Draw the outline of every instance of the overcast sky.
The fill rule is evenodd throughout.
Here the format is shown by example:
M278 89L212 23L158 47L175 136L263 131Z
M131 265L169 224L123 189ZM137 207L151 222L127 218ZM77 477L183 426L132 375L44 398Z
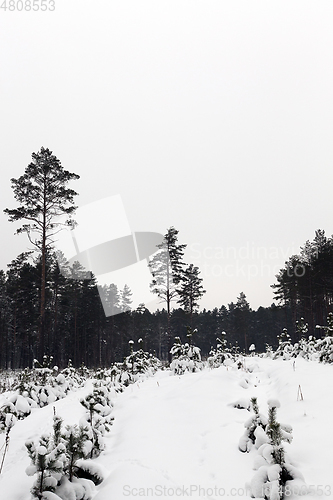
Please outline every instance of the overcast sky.
M333 28L333 1L258 0L150 0L55 0L55 12L0 11L0 85L1 239L0 268L5 269L7 264L27 247L26 236L13 236L15 229L1 209L16 207L9 179L22 175L33 153L46 146L61 160L63 167L82 176L71 186L79 192L76 203L83 205L113 195L121 195L132 231L165 231L172 225L179 230L179 243L187 243L186 260L200 266L207 293L201 301L201 307L211 308L235 301L242 290L253 308L271 305L273 296L270 287L279 268L308 239L312 240L316 229L324 229L329 237L333 232ZM113 214L102 214L106 225Z

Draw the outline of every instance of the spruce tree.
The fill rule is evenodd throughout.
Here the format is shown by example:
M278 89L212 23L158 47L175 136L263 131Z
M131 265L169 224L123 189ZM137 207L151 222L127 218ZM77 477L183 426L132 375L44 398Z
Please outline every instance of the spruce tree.
M193 323L193 314L198 307L198 303L199 299L203 296L206 291L203 288L202 284L203 279L199 277L199 268L191 264L185 269L182 279L178 292L180 297L178 301L184 308L186 312L190 314L190 325L192 329Z

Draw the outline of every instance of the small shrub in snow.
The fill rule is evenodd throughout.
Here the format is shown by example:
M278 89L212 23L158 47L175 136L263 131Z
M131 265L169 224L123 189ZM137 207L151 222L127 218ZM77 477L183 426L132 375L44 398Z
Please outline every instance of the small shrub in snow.
M299 339L306 339L308 331L308 325L305 321L303 317L301 317L299 321L298 319L296 322L296 334Z
M86 408L87 412L80 420L80 424L85 431L88 438L92 443L90 454L90 458L98 456L105 446L104 439L105 432L109 431L114 419L112 415L112 405L108 391L104 386L95 385L93 392L80 400L81 404Z
M16 414L18 419L23 419L28 416L31 412L31 408L36 407L37 407L37 405L31 398L23 396L19 394L15 394L9 397L9 402L13 404L15 406Z
M292 352L291 336L289 335L286 328L284 328L282 332L278 337L279 344L278 347L273 356L273 360L279 357L283 357L283 359L287 360L291 358Z
M130 350L130 354L125 359L123 365L123 370L127 371L132 377L133 381L137 379L136 375L145 373L150 372L151 374L155 373L157 369L161 367L161 363L160 360L142 349L142 339L139 339L139 349L136 351L133 350L134 341L129 341Z
M210 354L207 360L208 361L208 365L212 368L216 368L222 365L226 359L231 357L229 350L227 346L227 341L225 337L226 336L226 332L222 332L221 338L216 338L217 344L216 349L212 348L209 354Z
M316 348L316 339L310 335L308 339L302 338L297 342L294 345L292 349L292 354L291 352L292 357L301 357L307 359L313 359L318 358Z
M67 425L64 432L62 434L62 441L65 446L65 453L66 459L64 471L68 476L70 483L75 475L76 465L77 461L85 457L84 445L86 440L86 435L82 427L79 428L77 425Z
M53 356L44 355L43 358L42 363L41 363L36 359L35 358L33 364L34 368L45 368L50 369L53 363Z
M328 315L327 320L327 325L323 327L321 327L324 331L326 337L332 337L333 335L333 314L331 311Z
M26 470L27 475L32 476L37 474L37 478L31 490L32 495L36 498L41 499L43 498L43 493L46 491L54 492L63 474L63 467L65 460L65 447L63 443L60 443L55 447L50 436L42 436L39 441L39 445L36 447L33 441L27 441L25 444L31 461L31 465Z
M270 356L274 359L281 356L285 359L289 359L292 357L302 357L306 359L315 360L325 363L333 363L333 313L329 313L326 326L315 325L318 332L323 331L325 335L321 338L317 339L313 336L306 337L308 326L302 317L296 324L296 328L301 339L293 345L291 345L290 338L285 328L279 338L279 345L276 351Z
M259 409L256 396L251 399L251 405L254 415L249 418L244 424L246 428L244 435L240 437L239 444L239 450L243 452L249 452L253 445L256 445L257 449L261 445L264 438L265 433L264 432L266 428L267 422L267 418L263 415L259 413Z
M272 399L268 401L269 410L268 424L267 422L266 431L269 441L261 445L258 450L259 455L255 461L255 468L258 469L251 482L251 492L253 497L258 498L264 498L268 500L280 500L291 491L305 485L302 474L294 467L288 461L282 442L286 441L290 443L292 439L292 426L279 424L276 419L276 413L277 409L280 405L279 401Z
M1 474L4 463L5 457L9 447L9 435L12 428L15 425L16 421L16 417L11 413L7 413L5 416L4 424L3 424L5 432L5 441L4 446L3 453L0 465L0 474Z
M173 359L170 365L170 369L174 372L175 375L182 375L187 371L192 372L196 372L202 369L203 365L201 359L200 348L187 344L189 343L182 344L179 337L175 337L175 342L173 346L170 351Z
M317 340L316 348L318 353L318 359L320 362L327 363L333 363L333 336L326 336L322 339Z
M55 414L55 406L54 408L53 427L53 441L55 446L57 446L61 441L61 437L62 425L63 421L61 417Z
M0 432L6 432L7 427L8 415L10 415L17 419L17 413L15 405L11 402L10 401L6 401L0 408Z
M181 341L180 337L175 337L175 340L173 345L170 351L171 354L173 359L177 359L178 358L184 354L184 347Z
M18 373L15 371L8 369L4 370L0 370L0 394L9 391L13 390L18 383Z
M88 412L80 419L79 423L80 429L82 429L86 443L85 450L85 455L89 458L95 458L100 455L101 451L105 450L105 443L104 438L105 434L109 429L109 427L105 425L105 418L94 412L92 413Z
M84 384L85 380L80 374L80 370L76 370L70 365L65 369L59 372L57 367L50 368L46 366L40 365L40 368L35 368L31 370L27 368L18 373L13 376L12 385L15 392L7 397L7 399L0 409L0 432L4 432L2 414L7 412L10 406L12 413L19 419L23 419L31 413L31 409L45 406L65 397L72 388L80 387ZM46 358L45 364L50 365L50 358Z
M31 476L37 473L37 478L31 491L34 497L41 499L55 500L59 498L63 500L88 500L92 499L93 485L102 483L103 474L99 466L90 460L84 460L90 453L93 446L93 433L91 428L87 429L81 426L71 425L62 430L62 419L54 414L53 423L53 436L42 436L37 447L32 441L28 441L26 445L32 464L26 469L26 473Z

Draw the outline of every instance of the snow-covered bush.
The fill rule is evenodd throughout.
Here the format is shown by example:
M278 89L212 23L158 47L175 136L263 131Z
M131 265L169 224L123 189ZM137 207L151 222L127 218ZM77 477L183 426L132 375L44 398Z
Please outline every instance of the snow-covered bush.
M85 407L87 411L84 416L80 419L80 425L85 432L87 439L91 441L92 444L90 452L90 458L98 456L105 446L104 440L104 436L107 431L109 431L114 419L112 415L112 403L110 398L110 394L106 387L102 385L95 384L93 392L80 400L81 404Z
M322 339L317 340L316 345L316 350L318 354L318 359L320 362L329 363L333 363L333 336L326 336Z
M182 375L187 371L191 372L195 372L201 370L203 366L201 359L200 348L187 344L189 343L182 344L180 338L176 336L175 341L173 346L170 351L173 359L170 365L170 369L174 372L175 375Z
M310 335L307 339L306 337L308 330L308 325L305 323L303 318L296 322L296 329L300 340L293 345L290 343L290 338L285 328L279 338L279 345L277 349L274 353L267 353L266 355L274 358L275 359L281 356L285 359L290 359L293 357L302 357L311 360L317 360L324 363L333 363L333 313L329 313L326 326L316 325L316 329L320 335L320 330L324 333L323 337L318 339Z
M296 322L296 334L298 338L302 339L306 339L308 332L308 325L305 321L303 317L301 317L299 321L298 319Z
M308 339L302 338L297 342L294 345L292 349L291 356L294 357L301 357L305 359L318 359L317 351L316 346L318 341L313 336L309 336L309 338Z
M15 405L9 401L6 401L0 408L0 432L6 432L8 419L9 417L10 416L14 418L14 424L17 418L17 413Z
M272 399L268 401L269 410L268 413L268 422L266 426L266 433L268 438L268 442L264 442L258 449L258 456L256 457L254 466L257 470L251 482L251 492L253 497L258 498L264 498L268 500L279 500L285 497L286 492L295 491L305 486L304 479L301 473L294 467L290 463L287 457L282 443L285 441L289 443L292 441L292 426L279 424L276 419L276 413L277 409L280 405L279 401Z
M135 377L135 375L146 373L151 375L157 371L161 366L160 360L148 352L144 351L142 347L143 339L138 339L139 349L136 351L133 350L134 341L129 341L130 350L130 354L125 358L122 368L130 374L130 378L134 381L136 381L138 377Z
M6 454L8 450L9 446L9 435L12 428L15 424L17 420L14 414L9 412L5 414L3 425L2 423L5 434L5 439L3 452L1 461L0 466L0 474L1 474Z
M54 492L63 475L63 470L65 459L65 447L62 442L55 446L50 436L42 435L37 446L36 446L32 440L25 443L31 461L31 465L26 470L27 475L32 476L37 474L37 477L31 491L32 494L35 498L42 499L44 491Z
M92 440L90 439L91 433L87 432L84 427L75 425L67 426L62 434L62 441L64 444L66 449L65 453L66 459L64 466L64 472L71 484L75 478L81 478L88 479L97 485L101 483L103 479L99 466L90 460L86 460L90 457L93 446Z
M279 344L277 349L273 355L273 359L275 359L279 357L283 357L283 359L287 360L291 358L292 352L291 336L289 335L286 328L285 327L280 335L278 335L278 340Z
M266 343L265 344L265 352L260 354L258 354L258 356L263 357L272 358L274 354L274 350L272 346L270 344Z
M217 368L223 364L226 358L230 358L231 356L229 348L227 347L226 332L222 331L221 338L216 338L217 344L216 349L212 348L207 359L209 367L213 368Z
M22 419L30 415L32 409L45 406L65 397L71 389L82 386L86 380L85 376L79 374L82 369L76 370L71 365L59 372L57 367L49 368L49 366L43 366L41 368L25 369L16 374L12 381L13 394L6 394L6 398L0 409L0 432L4 431L3 423L4 419L3 413L8 413L10 410L18 419ZM44 358L46 365L50 365L50 358Z
M240 438L238 447L240 451L245 452L249 452L254 444L258 449L263 442L268 441L268 437L265 436L265 432L266 426L268 422L266 417L260 413L256 396L251 399L251 406L254 413L244 424L246 429L244 435Z
M18 379L18 373L13 370L7 369L5 370L0 370L0 394L13 390L17 385L19 380Z
M13 395L9 397L8 401L14 405L16 411L16 415L18 419L22 419L30 415L31 411L32 408L36 408L37 406L36 402L32 399L19 394L13 394Z
M91 437L92 429L87 433L85 428L74 425L69 425L62 431L62 419L56 414L53 419L53 436L42 436L37 447L31 440L25 444L32 463L26 470L27 475L31 476L37 473L37 478L31 490L34 497L45 500L65 500L69 499L82 500L91 500L93 492L93 486L99 484L103 481L103 474L99 466L91 461L86 459L90 454L93 445Z

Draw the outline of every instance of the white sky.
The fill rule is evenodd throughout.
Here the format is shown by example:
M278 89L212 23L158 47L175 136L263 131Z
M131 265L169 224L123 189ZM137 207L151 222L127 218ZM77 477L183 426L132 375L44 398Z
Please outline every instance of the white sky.
M173 224L179 231L179 242L188 244L186 260L200 266L207 293L201 301L202 307L211 308L232 302L243 290L253 308L271 305L274 276L285 260L321 227L330 236L333 232L332 204L333 114L333 1L181 0L106 0L55 0L55 12L0 12L0 74L1 130L0 141L1 239L0 268L5 269L7 264L27 247L26 236L13 236L15 228L1 211L15 206L9 178L21 176L31 159L31 153L43 146L51 149L65 168L80 175L81 179L71 185L80 193L77 201L80 206L116 194L121 195L132 230L165 232Z

